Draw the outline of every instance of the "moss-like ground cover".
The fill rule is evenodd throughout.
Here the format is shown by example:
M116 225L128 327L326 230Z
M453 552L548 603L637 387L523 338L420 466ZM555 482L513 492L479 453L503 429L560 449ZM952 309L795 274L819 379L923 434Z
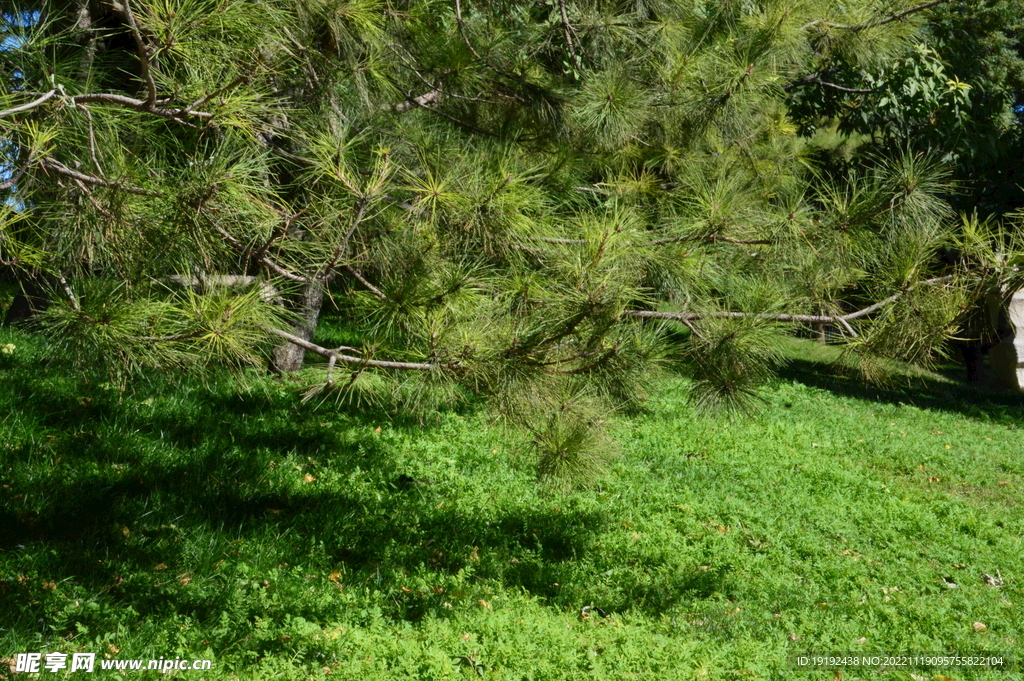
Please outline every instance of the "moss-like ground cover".
M915 386L878 391L828 374L821 350L795 342L795 362L765 391L765 409L755 418L717 422L696 417L686 404L683 379L664 385L647 413L616 421L622 452L599 486L558 495L536 485L530 453L473 412L440 414L429 424L396 424L378 415L306 405L270 379L244 389L231 381L137 386L127 391L64 373L59 361L42 362L29 336L0 330L0 343L17 347L0 358L0 659L21 652L96 652L109 658L211 658L213 670L176 673L186 679L485 679L525 681L584 679L934 679L1022 679L1022 672L965 668L802 672L787 669L787 655L805 651L1019 652L1024 648L1024 429L1022 400L984 396L957 384L925 378ZM71 673L66 678L120 678L115 672ZM158 678L146 671L126 673L125 678ZM1001 587L987 583L982 574L1003 578Z

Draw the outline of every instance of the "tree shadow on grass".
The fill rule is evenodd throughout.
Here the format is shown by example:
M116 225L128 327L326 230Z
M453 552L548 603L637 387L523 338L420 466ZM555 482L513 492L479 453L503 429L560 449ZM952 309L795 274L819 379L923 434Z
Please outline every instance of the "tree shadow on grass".
M230 543L241 540L260 546L262 565L308 565L311 571L342 570L351 583L367 583L384 575L383 591L393 592L391 616L412 621L421 617L444 596L401 590L400 575L418 571L442 582L466 571L523 590L545 600L558 598L573 560L585 554L592 538L607 522L603 514L530 502L498 507L459 503L461 492L442 481L406 481L386 440L373 433L380 414L349 414L343 425L324 428L328 416L297 403L296 398L208 393L164 410L75 385L43 390L29 378L5 377L3 386L32 397L17 403L18 418L42 430L6 452L5 469L21 468L21 474L0 473L0 555L0 566L29 572L36 579L0 579L0 629L48 632L39 604L55 597L39 584L65 581L98 599L156 619L173 612L212 622L225 610L230 590L174 591L172 572L189 563L198 537L215 546L215 556L196 570L210 577L218 560L232 561ZM360 470L360 484L341 482L323 486L314 479ZM63 462L67 475L46 474L52 461ZM313 482L302 484L304 462L312 462ZM25 496L43 500L28 507Z
M827 363L792 359L778 372L779 379L792 381L847 397L869 401L897 405L910 405L924 409L957 413L971 418L987 420L1012 427L1024 419L1024 395L985 389L961 382L957 368L945 367L942 371L951 381L946 382L926 377L895 377L891 382L881 385L870 384L852 372Z

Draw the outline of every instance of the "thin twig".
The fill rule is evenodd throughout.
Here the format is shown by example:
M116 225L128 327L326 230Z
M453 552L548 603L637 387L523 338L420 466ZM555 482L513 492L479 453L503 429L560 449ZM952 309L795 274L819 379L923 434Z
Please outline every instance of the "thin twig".
M849 320L853 320L874 312L891 303L896 301L899 297L912 288L921 285L936 283L952 279L955 275L947 275L918 282L907 287L902 291L859 311L844 315L844 319Z
M849 322L873 313L896 301L910 290L919 286L951 280L955 275L946 275L917 282L908 286L901 291L885 299L860 310L842 315L812 315L764 313L750 313L730 311L717 311L701 313L630 310L624 311L625 315L641 318L665 319L684 322L706 318L752 318L783 322L814 323L833 323L842 326L851 336L856 338L857 334Z
M264 253L253 259L258 263L266 267L283 278L299 283L303 283L307 284L312 283L311 279L302 275L291 272L277 263ZM253 249L248 247L232 235L215 220L211 217L207 215L216 231L221 234L228 243L238 251L251 256L255 255Z
M4 111L0 111L0 118L32 109L44 103L50 99L56 94L57 90L53 89L31 102Z
M264 327L266 331L306 350L327 358L334 358L338 361L349 364L375 368L386 369L431 371L440 366L458 367L457 363L442 365L423 363L384 361L346 355L323 347L282 330L272 327Z
M489 66L482 56L478 53L469 40L465 28L465 22L462 15L460 0L455 0L455 7L457 23L459 28L460 34L464 42L473 55L484 64Z
M727 237L715 234L710 235L694 237L676 237L654 240L645 242L646 245L661 245L671 243L690 241L705 241L713 243L720 241L738 245L770 245L774 242L770 240L746 240Z
M180 113L182 109L170 109L150 104L146 101L114 93L94 93L90 94L76 95L70 98L75 103L103 103L116 104L161 117L172 119L182 123L189 124L183 119L187 116L207 120L214 117L213 113L198 111L191 111L187 113Z
M194 331L170 336L155 337L147 336L139 338L141 341L153 343L168 342L172 342L189 339L196 338L203 335L204 331L198 330Z
M93 118L91 112L88 107L76 103L75 106L84 112L88 120L88 127L90 150L91 157L95 167L101 178L106 179L105 174L97 159L96 146L97 148L94 132Z
M823 86L831 88L841 92L857 94L868 94L874 92L874 90L870 88L850 88L831 83L823 80L818 80L817 83Z
M377 298L383 301L391 302L391 300L386 294L363 277L359 271L347 264L342 264L341 268L362 284L367 290Z
M561 22L568 49L573 60L574 66L578 63L578 59L572 35L575 32L568 19L565 0L559 0L559 4L561 17Z
M113 222L115 219L113 215L100 204L92 193L82 181L74 178L73 180L90 202L104 217Z
M192 115L194 110L204 105L216 97L244 83L249 79L245 76L240 76L227 85L197 100L183 109L179 109L177 115Z
M129 5L129 0L123 0L123 6L124 14L137 47L137 51L140 61L141 74L146 84L148 95L146 102L146 109L154 109L157 98L157 90L151 67L149 47L145 43L135 17Z
M0 191L9 189L15 185L24 175L28 168L31 161L31 157L28 163L21 168L6 181L0 184Z
M806 75L783 86L783 91L788 92L800 86L810 84L815 84L831 88L841 92L860 94L867 94L875 91L869 88L850 88L822 80L820 71L815 73Z
M804 25L800 30L805 30L816 25L823 25L833 29L847 30L857 32L874 28L901 20L910 15L950 1L952 0L933 0L890 15L882 19L878 19L860 24L848 25L838 24L821 20L815 20Z
M442 97L443 93L440 89L434 89L424 94L413 98L408 98L404 101L387 107L398 113L404 112L416 107L425 107L425 105L432 104L439 101Z
M58 161L51 158L43 158L41 162L42 167L67 176L87 184L102 186L127 192L139 195L160 197L164 196L161 192L150 190L120 182L114 182L92 176L70 169Z
M349 242L362 221L364 217L368 201L367 197L361 196L358 201L358 206L356 215L350 228L342 240L339 244L331 261L324 269L322 278L329 277L336 266L338 262L347 250Z
M66 279L63 275L58 275L57 279L68 298L73 310L80 315L82 312L78 297L76 295L70 287Z

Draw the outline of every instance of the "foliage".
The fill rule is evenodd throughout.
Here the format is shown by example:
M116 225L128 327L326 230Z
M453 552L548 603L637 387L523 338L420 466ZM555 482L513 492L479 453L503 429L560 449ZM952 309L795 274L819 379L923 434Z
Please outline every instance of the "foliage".
M958 187L949 200L961 210L1000 217L1024 206L1018 174L1024 136L1021 116L1024 92L1024 23L1024 7L1019 0L993 0L984 2L958 1L939 3L905 50L870 68L843 58L824 60L811 79L791 83L793 113L806 133L837 130L843 134L843 152L913 147L938 152L951 164ZM823 135L820 140L828 148L837 143Z
M856 3L550 2L456 3L335 0L153 0L118 3L40 0L3 15L3 58L9 67L0 113L8 180L0 223L0 267L49 306L35 326L70 363L92 370L105 366L118 381L154 370L207 370L218 362L247 366L271 354L277 370L297 370L306 351L325 357L326 365L300 375L306 397L372 404L398 400L419 415L472 394L485 396L501 420L533 430L539 452L557 452L570 440L585 460L602 460L601 414L637 408L649 387L681 356L691 359L697 403L748 408L775 364L773 346L792 323L836 326L855 353L933 361L972 294L998 287L1009 269L988 256L1006 244L980 240L955 263L940 258L960 229L943 197L951 186L938 154L894 147L842 170L814 167L815 147L799 134L787 89L834 63L882 78L891 100L876 102L867 127L885 135L889 117L920 93L920 112L968 98L959 85L947 92L933 48L914 48L929 4ZM345 315L352 339L335 349L311 343L324 296ZM673 329L658 320L686 323L690 346L675 353ZM899 135L913 134L912 121L895 122ZM566 407L539 417L538 406Z

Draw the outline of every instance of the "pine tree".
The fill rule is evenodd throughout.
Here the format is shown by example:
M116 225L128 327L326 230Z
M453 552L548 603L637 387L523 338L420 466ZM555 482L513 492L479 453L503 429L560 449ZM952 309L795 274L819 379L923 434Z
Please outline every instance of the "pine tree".
M600 425L609 412L638 406L661 372L682 358L691 369L695 403L746 408L779 361L775 343L795 325L831 325L867 370L881 357L927 362L950 336L964 308L1013 264L993 251L995 236L972 222L969 240L943 200L948 176L934 156L917 152L879 156L840 173L822 173L789 112L791 84L812 82L836 60L868 69L904 53L918 23L937 2L629 2L549 0L476 3L427 0L38 0L3 11L5 90L0 99L6 201L0 221L0 263L36 301L35 326L67 360L125 377L143 371L263 364L294 373L308 352L326 359L301 371L307 395L429 409L468 392L482 395L497 414L533 434L543 474L584 475L609 447ZM313 341L319 310L329 295L346 318L353 346L325 349ZM965 259L950 265L936 255L958 238Z

